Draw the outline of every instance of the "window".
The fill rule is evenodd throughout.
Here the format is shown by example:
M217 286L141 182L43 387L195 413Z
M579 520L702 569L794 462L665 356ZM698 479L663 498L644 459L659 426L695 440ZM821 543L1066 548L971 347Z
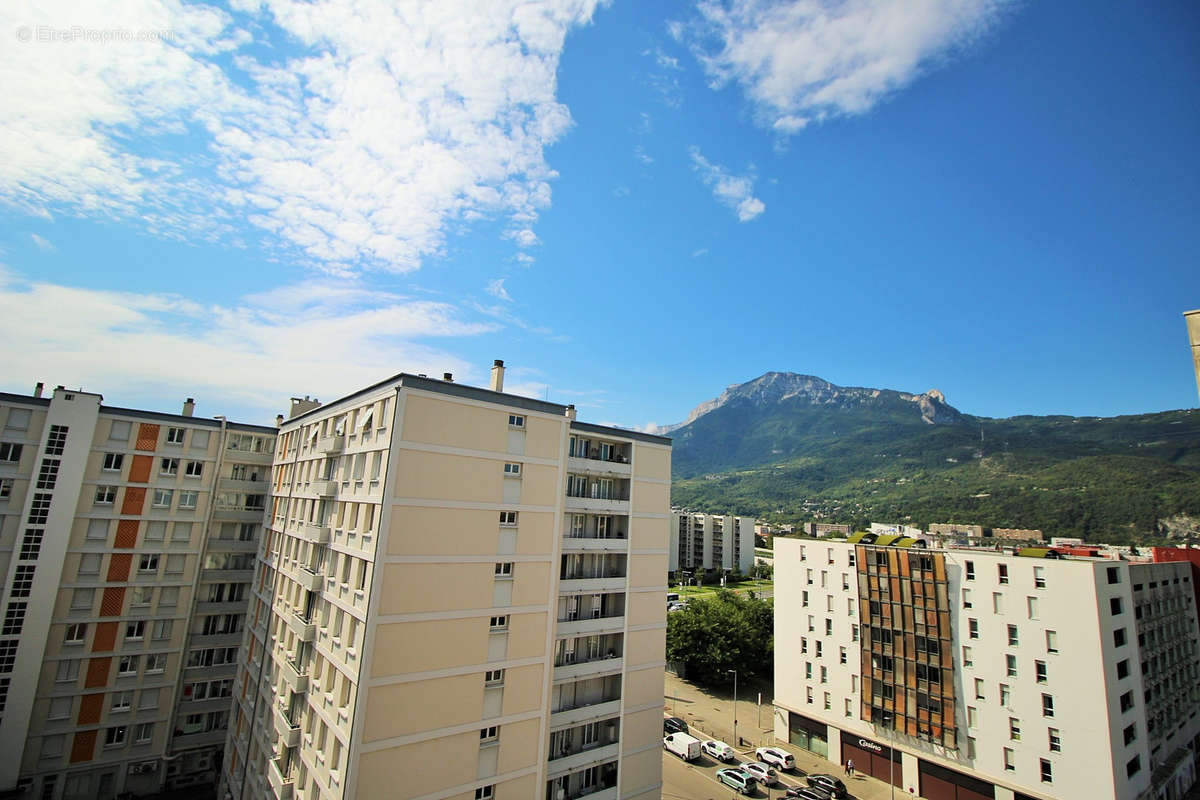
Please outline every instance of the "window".
M1055 728L1048 728L1048 749L1052 752L1061 752L1061 739L1059 730Z
M1009 583L1008 565L1003 563L998 565L998 583L1002 585Z
M97 486L94 498L94 505L112 505L115 501L117 487L108 485Z
M489 625L492 630L500 630L507 629L508 625L508 615L500 615L498 616L491 616Z
M138 670L139 656L133 655L129 655L120 657L118 668L118 676L123 676L136 675Z
M1007 627L1008 646L1018 646L1019 642L1019 636L1018 627L1010 623Z
M973 606L971 594L971 590L967 588L962 588L962 604L963 608L972 608Z
M139 723L135 729L135 744L145 744L151 742L153 735L154 723Z
M827 677L827 667L823 665L820 668L820 683L824 684L828 682Z
M156 554L144 554L140 556L138 568L140 572L152 572L156 573L158 568L159 556Z
M967 727L974 728L978 727L977 708L969 706L967 708Z
M7 635L19 635L23 627L23 622L27 607L27 602L10 602L7 607L0 634Z
M115 420L111 423L109 439L111 441L128 443L131 433L131 422L127 421Z
M0 499L8 499L11 495L14 481L10 478L0 479Z
M970 639L979 639L979 633L978 620L973 618L968 619L968 634Z
M513 569L513 562L499 562L494 564L494 574L498 577L512 577Z
M1006 684L999 684L1000 702L1001 705L1006 707L1010 705L1011 699L1011 694L1010 687Z
M962 646L962 659L964 667L973 667L973 652L971 647L967 646Z
M1007 771L1015 771L1014 754L1012 749L1008 748L1003 748L1003 757L1004 769Z
M28 597L33 584L34 574L36 569L35 565L18 565L15 571L11 588L11 597Z
M145 671L146 674L158 674L164 672L166 664L167 655L163 654L153 654L147 656L147 661Z
M498 741L498 732L499 726L491 726L480 729L479 738L481 744Z
M1110 613L1114 616L1119 615L1123 613L1123 608L1122 599L1119 597L1110 598Z
M1051 630L1045 631L1046 649L1048 653L1056 653L1058 652L1056 631Z
M203 472L203 462L199 461L189 461L186 463L185 474L188 477L193 477L198 478L202 476Z
M139 641L144 639L145 627L145 622L141 620L126 623L125 638L126 641ZM132 669L136 672L136 665Z
M1109 567L1106 569L1107 577L1107 584L1120 584L1120 572L1118 567Z
M1036 566L1033 568L1034 578L1034 584L1036 588L1046 588L1045 568L1040 566Z
M994 613L999 614L1003 613L1003 594L999 592L994 592L992 596L993 598L993 607Z
M802 591L802 607L808 608L809 604L809 595L808 591Z
M77 610L86 609L90 610L92 608L94 599L94 589L74 589L72 595L71 608Z
M146 531L144 537L145 541L161 541L165 539L166 529L166 522L162 521L151 521L146 523Z
M521 464L517 463L505 463L503 471L506 476L519 476L521 473Z
M135 586L130 589L131 603L131 607L145 607L150 605L153 593L153 589L148 586Z
M1027 599L1027 617L1032 620L1038 619L1039 614L1038 605L1038 598L1030 596Z
M975 699L985 699L984 688L984 680L981 678L975 678L974 681Z
M105 747L115 747L125 745L127 734L127 726L116 726L105 729Z
M86 575L92 576L99 574L101 563L101 554L97 553L86 553L81 555L77 574L81 576Z
M1052 783L1052 771L1051 762L1045 759L1040 759L1040 771L1041 781L1045 783Z
M475 793L475 800L491 800L494 796L494 785L487 785L476 788ZM510 425L512 418L510 415ZM518 417L518 419L524 419L522 418Z
M180 496L178 506L178 510L193 510L196 508L198 499L198 492L185 490L180 492Z
M1131 724L1124 728L1123 733L1124 744L1129 745L1137 739L1136 724Z
M1009 718L1010 740L1015 741L1020 741L1021 738L1020 725L1019 719L1015 718Z
M68 697L60 697L51 699L47 715L48 719L66 719L70 717L73 703L72 698Z
M965 562L965 580L975 580L975 574L974 565L973 561L969 560Z
M166 444L182 445L184 441L185 429L174 427L167 427Z
M194 449L208 449L210 438L210 432L205 430L194 430L192 434L191 443L191 447Z
M87 623L75 623L67 626L64 635L64 644L83 644L86 637L87 627Z
M121 470L123 462L123 454L117 453L104 453L102 470L107 471L113 471L118 472Z
M1126 764L1127 777L1131 777L1140 771L1141 768L1140 763L1140 756L1135 756Z
M154 489L152 508L170 508L172 503L173 494L173 490L167 489Z
M525 428L525 416L510 414L508 420L509 426L516 428Z
M31 417L31 412L29 409L11 408L5 425L6 429L12 430L23 431L27 430Z
M5 442L0 442L0 462L14 463L19 462L24 445Z
M1054 717L1054 701L1052 695L1044 693L1041 695L1042 701L1042 713L1044 717Z
M847 649L843 646L839 648L839 664L847 664Z
M54 456L58 456L63 454L68 431L68 427L60 425L51 425L49 431L46 444L44 450L45 455Z
M65 683L77 681L80 662L78 659L59 661L56 673L56 681Z
M1126 712L1133 708L1134 704L1132 692L1126 692L1120 696L1120 708L1121 712Z
M170 640L173 624L172 620L158 620L154 622L152 639L157 640Z
M514 511L501 511L499 514L499 524L502 526L517 526L517 516L518 512Z
M503 684L504 678L504 669L487 670L484 677L485 685L493 686Z
M178 474L180 461L178 458L162 458L160 464L160 474L166 476L177 476Z
M179 594L179 587L175 586L170 586L161 588L159 595L159 602L158 604L160 608L173 608L177 605Z
M832 620L827 618L825 620L825 636L831 636L833 632L832 627Z
M1128 677L1129 673L1129 661L1126 659L1118 662L1116 671L1118 679L1122 679Z
M1113 631L1113 642L1115 647L1123 647L1127 642L1126 630L1123 628L1118 628Z
M1045 662L1040 660L1035 660L1035 669L1036 683L1043 684L1047 682L1047 667Z
M110 710L114 712L123 712L128 711L132 708L133 691L114 692L111 696L111 705Z
M1017 659L1015 655L1007 654L1006 657L1006 673L1008 677L1017 677Z

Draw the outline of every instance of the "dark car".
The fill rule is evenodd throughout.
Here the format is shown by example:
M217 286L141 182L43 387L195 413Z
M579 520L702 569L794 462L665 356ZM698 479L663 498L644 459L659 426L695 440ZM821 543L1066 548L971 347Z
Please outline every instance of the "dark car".
M663 728L664 734L677 733L689 733L688 725L681 719L677 717L668 717L664 719Z
M818 788L824 791L834 798L845 798L849 795L847 789L843 781L835 776L827 774L810 774L805 777L810 787Z
M805 786L801 787L792 787L786 790L786 798L794 798L797 800L830 800L831 796L827 791L811 786Z

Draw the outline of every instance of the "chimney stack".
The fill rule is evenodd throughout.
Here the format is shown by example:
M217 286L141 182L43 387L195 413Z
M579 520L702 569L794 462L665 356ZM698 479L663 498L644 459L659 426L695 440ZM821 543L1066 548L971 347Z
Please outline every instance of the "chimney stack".
M577 413L574 404L570 404L566 406L565 415L569 421L575 421L577 417Z
M453 382L453 378L452 373L446 371L443 375L443 380L447 382Z
M191 417L194 413L195 403L194 398L188 397L183 405L182 411L182 415L186 417Z
M277 414L276 419L276 427L280 429L284 421L284 414Z
M34 393L34 398L40 398L43 396L44 386L44 382L37 382L35 386Z
M490 387L492 391L499 392L503 392L504 374L505 373L504 360L496 359L491 370L491 380Z

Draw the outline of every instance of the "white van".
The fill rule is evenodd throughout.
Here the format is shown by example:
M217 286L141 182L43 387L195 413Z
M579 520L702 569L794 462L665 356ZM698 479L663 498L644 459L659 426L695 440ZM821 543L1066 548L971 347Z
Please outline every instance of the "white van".
M701 754L701 744L700 740L686 733L673 733L663 738L663 744L665 749L675 754L685 761L692 761L698 759Z

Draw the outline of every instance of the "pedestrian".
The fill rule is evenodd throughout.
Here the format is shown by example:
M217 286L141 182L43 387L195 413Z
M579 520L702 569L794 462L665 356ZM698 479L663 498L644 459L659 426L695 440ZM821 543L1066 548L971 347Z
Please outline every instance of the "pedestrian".
M854 773L854 765L852 759L847 759L845 767L845 774L849 777L853 777Z

